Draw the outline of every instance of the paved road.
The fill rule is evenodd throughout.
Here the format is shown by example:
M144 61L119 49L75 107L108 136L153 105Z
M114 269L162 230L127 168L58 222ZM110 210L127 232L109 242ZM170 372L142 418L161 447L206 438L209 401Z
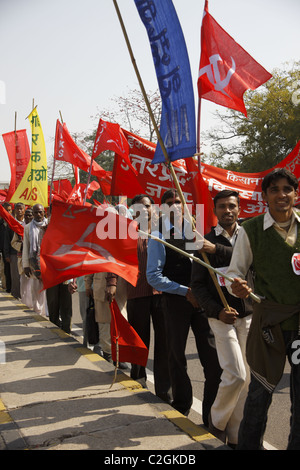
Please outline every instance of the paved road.
M290 404L289 389L289 365L286 365L285 371L281 381L273 397L273 400L270 408L269 415L265 437L265 444L266 448L282 450L286 449L289 431ZM188 362L188 371L193 384L194 400L193 408L188 417L196 424L202 424L201 409L201 402L203 394L203 390L204 378L202 368L197 356L194 337L192 332L189 337L186 351ZM148 365L148 378L147 385L149 390L153 391L153 379L152 375L153 357L153 346L151 343L150 347ZM77 325L81 326L81 320L78 308L78 299L76 293L73 296L73 329Z

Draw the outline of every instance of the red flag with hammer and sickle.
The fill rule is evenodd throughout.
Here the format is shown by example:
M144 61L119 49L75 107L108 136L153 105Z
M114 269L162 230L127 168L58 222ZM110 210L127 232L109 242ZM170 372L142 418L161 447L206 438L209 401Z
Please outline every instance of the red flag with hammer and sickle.
M246 52L214 19L208 12L208 0L206 0L201 30L201 54L199 71L198 86L199 97L206 99L215 103L241 112L247 116L247 112L244 104L243 97L244 92L248 89L254 90L273 76L269 73Z
M109 211L107 207L82 206L63 202L54 199L50 221L42 241L40 254L41 272L44 290L74 277L100 272L112 272L121 276L133 285L136 285L138 274L137 243L137 226L136 222Z

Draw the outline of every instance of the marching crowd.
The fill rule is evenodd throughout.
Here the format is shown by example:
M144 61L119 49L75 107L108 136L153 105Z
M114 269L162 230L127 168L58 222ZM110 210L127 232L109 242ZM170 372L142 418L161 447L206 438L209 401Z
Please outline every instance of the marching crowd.
M152 198L143 194L136 196L131 202L130 210L121 206L116 208L120 214L148 222L148 231L157 238L140 238L137 245L139 272L137 285L133 286L113 273L97 273L70 280L43 291L39 260L41 242L47 226L47 219L44 208L39 204L27 209L20 202L13 206L6 202L2 204L24 227L24 239L12 231L4 220L0 220L0 247L2 255L1 272L2 288L36 312L46 316L67 333L71 333L72 307L72 293L78 292L84 334L83 343L88 346L86 315L89 299L93 298L96 320L99 326L99 341L93 349L111 363L110 314L109 304L115 298L120 309L148 349L150 344L150 327L152 322L154 333L154 382L156 395L187 416L192 405L193 396L185 352L189 331L193 332L199 358L205 377L202 416L204 425L217 437L234 449L245 450L263 449L263 439L273 392L281 377L287 356L291 367L291 424L288 448L300 450L300 366L293 358L293 348L299 335L300 299L299 259L300 255L300 213L295 206L298 195L298 179L286 169L277 169L266 175L262 184L262 195L269 208L266 213L239 224L240 201L238 192L227 190L220 191L214 198L214 211L218 222L202 240L201 249L187 250L186 235L191 221L184 219L182 202L176 190L171 189L162 194L161 207L171 207L172 211L161 212L153 228ZM146 368L131 363L131 377L146 386ZM217 274L213 273L202 263L204 253L211 266L217 269ZM261 301L255 303L249 295L253 290ZM119 368L127 368L126 364L120 363ZM193 260L184 253L194 254Z

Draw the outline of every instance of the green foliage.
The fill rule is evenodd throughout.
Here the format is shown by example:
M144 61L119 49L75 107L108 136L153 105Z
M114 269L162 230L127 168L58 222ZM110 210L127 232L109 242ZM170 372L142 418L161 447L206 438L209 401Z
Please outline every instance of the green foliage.
M216 113L221 123L221 127L216 128L209 132L207 136L211 143L211 154L207 157L210 163L214 165L240 172L257 172L269 169L284 159L295 146L300 137L300 62L295 62L290 69L279 70L277 69L272 72L273 76L270 80L256 90L250 90L245 93L244 99L247 112L247 118L241 113L231 110Z

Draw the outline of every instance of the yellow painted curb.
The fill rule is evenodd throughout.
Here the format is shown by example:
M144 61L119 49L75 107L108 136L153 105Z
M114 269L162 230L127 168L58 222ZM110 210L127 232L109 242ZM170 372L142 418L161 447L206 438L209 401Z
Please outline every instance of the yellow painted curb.
M175 410L168 410L160 413L172 422L178 427L188 434L191 438L198 442L200 442L211 439L215 439L215 436L205 430L200 426L198 426L191 421L186 417L179 412Z
M76 347L76 350L80 352L81 356L82 355L92 362L105 361L105 359L98 354L89 349L85 347Z
M144 388L140 383L132 379L125 374L123 373L122 373L117 376L117 380L116 381L122 385L127 389L131 391L137 391L139 392L144 391L148 391L148 389Z
M11 422L12 420L11 416L10 416L5 407L1 399L0 400L0 424L5 424Z

